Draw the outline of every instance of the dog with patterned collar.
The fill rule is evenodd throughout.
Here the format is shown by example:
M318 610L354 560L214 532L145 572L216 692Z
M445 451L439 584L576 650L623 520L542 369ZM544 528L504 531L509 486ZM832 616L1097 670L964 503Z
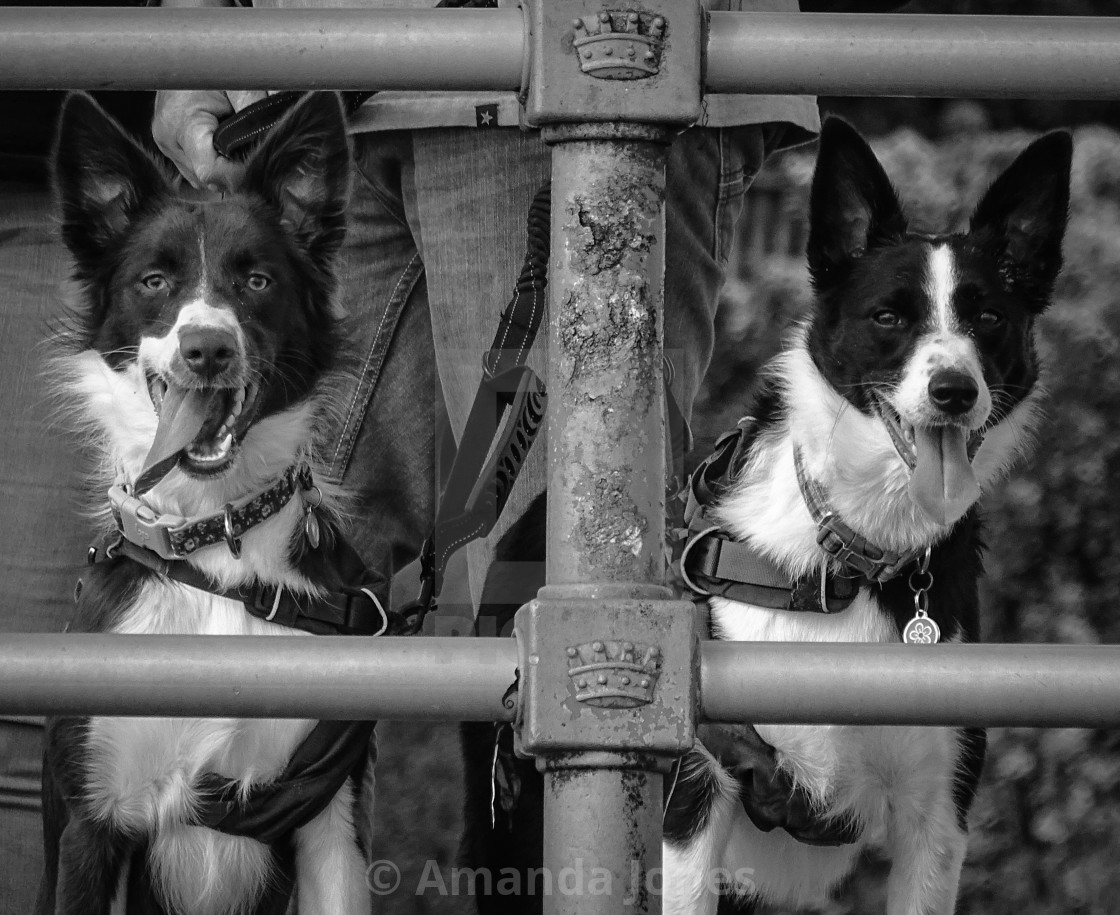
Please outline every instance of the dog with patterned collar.
M941 640L978 640L981 542L976 502L1027 449L1040 398L1033 326L1048 304L1059 267L1069 199L1071 140L1065 132L1046 135L1024 150L981 198L965 233L933 235L911 233L894 189L867 143L842 120L825 123L811 190L808 259L816 302L791 344L772 364L749 417L693 476L682 578L708 603L713 637L725 640L910 643L920 652ZM889 915L950 915L966 850L967 817L983 763L986 735L979 729L765 725L724 728L706 725L672 785L665 820L664 912L676 915L733 911L758 899L793 908L818 908L852 869L862 848L879 846L891 860L886 899ZM797 829L814 818L830 822L810 836ZM764 761L756 771L742 761L752 753ZM792 819L768 823L760 810Z
M320 92L296 104L249 158L240 188L219 198L181 186L85 94L71 95L61 116L53 168L63 237L72 256L75 297L58 366L61 397L81 427L99 470L95 483L104 533L91 550L69 631L133 634L236 635L380 634L390 627L386 583L369 574L339 534L336 490L315 473L317 445L329 418L339 345L335 262L344 234L350 155L343 110L335 94ZM369 722L95 717L52 719L48 724L44 780L46 868L37 911L73 915L107 915L112 910L204 915L285 913L293 896L302 915L354 915L370 911L364 860L353 817L356 774L363 769L373 725Z

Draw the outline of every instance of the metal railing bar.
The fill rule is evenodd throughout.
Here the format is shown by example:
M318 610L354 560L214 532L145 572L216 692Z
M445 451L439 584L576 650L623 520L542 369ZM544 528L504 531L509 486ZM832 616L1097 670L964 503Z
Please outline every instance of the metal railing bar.
M213 10L78 8L0 8L0 87L9 89L310 88L512 90L522 85L524 27L519 10ZM739 13L712 13L706 73L706 91L847 95L1112 99L1120 97L1120 17L1056 17Z
M284 10L120 8L1 8L0 13L0 89L313 89L518 90L522 80L524 25L520 10L425 10L411 11L320 9Z
M462 720L511 720L514 709L502 699L515 677L517 649L514 639L458 638L386 639L71 635L20 634L0 637L0 714L82 714ZM701 706L706 720L799 723L1095 727L1120 726L1120 646L1020 645L942 645L932 648L895 645L704 642L701 646Z
M721 13L712 13L707 55L706 91L855 96L1120 99L1120 17L1015 17L1011 16Z
M513 639L316 637L312 638L68 634L0 636L0 712L34 715L96 715L203 717L253 717L442 720L506 720L514 716L501 700L516 677L516 645Z
M1120 646L1082 645L945 644L934 646L709 642L702 646L701 686L703 715L709 720L771 723L888 724L1065 727L1112 727L1120 725Z

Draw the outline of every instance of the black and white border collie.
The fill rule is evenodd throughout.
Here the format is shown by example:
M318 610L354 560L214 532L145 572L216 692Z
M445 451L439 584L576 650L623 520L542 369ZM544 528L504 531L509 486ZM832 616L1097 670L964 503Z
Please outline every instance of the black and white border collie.
M819 545L819 528L804 495L806 480L848 528L886 552L928 559L928 615L946 641L979 639L977 581L982 565L975 500L998 481L1029 444L1040 396L1033 327L1048 303L1059 268L1067 214L1072 147L1068 133L1052 133L1033 143L993 182L962 234L926 235L909 232L897 195L868 145L852 128L835 118L824 125L811 191L808 260L815 293L815 308L772 368L754 410L754 434L731 481L710 512L716 525L796 579L817 580L835 561ZM946 915L953 912L966 845L966 819L983 763L984 732L943 728L758 725L788 789L806 796L814 815L847 824L860 838L848 844L817 845L796 841L785 829L759 830L744 810L741 783L700 744L682 763L666 821L664 912L715 913L722 890L731 906L757 899L795 908L821 906L867 846L882 848L891 860L886 906L890 915ZM897 642L916 611L911 568L887 581L862 583L848 609L833 614L773 609L722 597L709 599L713 637L739 641Z
M338 343L335 259L344 234L350 158L343 111L333 94L309 96L273 130L248 162L240 189L220 198L183 189L87 95L71 95L61 115L54 165L63 236L71 254L78 299L68 330L70 349L60 360L63 397L82 425L101 470L97 485L107 529L115 528L104 493L112 486L134 493L143 474L158 469L142 496L154 515L187 519L216 514L276 485L293 466L315 466L315 440L323 430ZM195 914L286 912L293 879L301 915L369 912L369 903L348 782L319 814L278 847L192 824L204 775L232 781L240 794L278 777L315 723L304 720L91 717L51 720L48 729L45 787L47 868L39 910L86 915L109 912L131 861L129 911ZM97 563L86 576L70 631L131 634L296 635L303 633L248 614L242 602L170 579L138 562L120 559ZM262 517L234 543L227 537L183 559L218 590L266 584L297 594L316 594L322 551L313 541L332 538L331 487L317 481ZM135 903L136 887L145 887L144 903Z

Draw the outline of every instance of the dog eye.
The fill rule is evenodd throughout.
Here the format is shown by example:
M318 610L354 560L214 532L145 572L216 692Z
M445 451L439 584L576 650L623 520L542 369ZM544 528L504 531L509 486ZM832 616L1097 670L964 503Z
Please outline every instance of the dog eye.
M1002 325L1004 321L1004 316L996 311L989 309L979 313L974 320L977 326L985 330L992 330Z
M142 285L147 289L154 292L158 292L166 290L169 285L168 281L165 276L159 273L150 273L141 278Z
M899 327L903 324L904 319L898 312L891 309L881 309L872 314L872 319L878 326L886 328L895 328Z
M271 283L271 279L266 275L258 273L251 273L248 278L246 284L249 289L255 292L260 292L267 288Z

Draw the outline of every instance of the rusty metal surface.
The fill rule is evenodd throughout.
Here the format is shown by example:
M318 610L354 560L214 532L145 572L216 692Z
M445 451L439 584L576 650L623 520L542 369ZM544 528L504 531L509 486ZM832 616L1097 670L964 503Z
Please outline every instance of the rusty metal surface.
M553 231L550 288L549 441L550 455L548 584L598 581L659 583L663 580L664 492L665 471L661 341L664 210L664 146L649 141L574 141L553 147Z
M632 769L619 773L597 768L566 769L546 771L544 793L545 805L544 860L553 864L545 870L552 883L552 892L544 899L548 915L624 915L659 912L661 855L660 832L663 790L661 773ZM565 816L549 816L549 811L565 811Z

